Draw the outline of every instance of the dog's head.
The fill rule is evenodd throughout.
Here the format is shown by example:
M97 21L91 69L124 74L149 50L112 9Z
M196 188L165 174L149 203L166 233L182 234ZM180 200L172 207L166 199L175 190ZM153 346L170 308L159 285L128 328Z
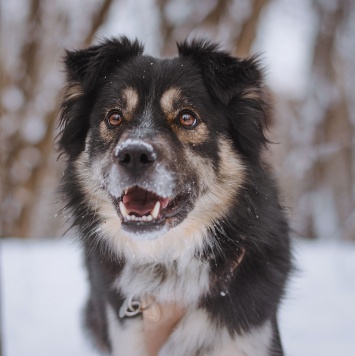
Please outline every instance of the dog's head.
M235 205L240 190L247 178L247 166L260 164L260 153L266 141L263 131L266 109L261 73L256 60L252 58L241 60L233 57L206 41L194 41L178 45L179 56L171 59L159 59L143 55L143 48L137 41L133 42L124 37L117 40L107 40L101 44L81 51L68 52L65 60L68 82L62 105L61 118L62 129L59 141L60 148L68 158L68 166L64 180L65 189L69 196L69 206L74 212L76 224L82 226L87 235L94 231L107 241L123 248L128 244L147 246L154 241L155 246L186 245L202 246L208 230L214 228Z

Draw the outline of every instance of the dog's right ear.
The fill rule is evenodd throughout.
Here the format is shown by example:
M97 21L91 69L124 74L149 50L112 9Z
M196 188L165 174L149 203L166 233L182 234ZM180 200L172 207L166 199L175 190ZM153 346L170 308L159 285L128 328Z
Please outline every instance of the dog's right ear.
M66 51L65 64L68 77L67 76L68 82L76 82L81 84L85 92L90 91L97 82L101 75L108 72L128 60L143 53L144 47L136 40L131 42L127 37L123 36L117 39L106 40L98 45L89 47L89 48L77 51Z
M270 111L268 102L270 102L264 85L263 72L256 56L243 59L234 57L228 53L220 50L218 45L203 39L201 40L195 39L190 42L186 41L182 43L178 44L179 53L180 57L192 59L200 68L205 81L205 84L212 97L220 101L227 109L226 117L228 118L230 124L229 131L235 143L241 152L245 154L250 160L259 161L261 156L261 150L267 145L268 141L265 135L266 121Z
M58 141L59 151L71 157L75 156L84 150L85 146L85 139L90 126L88 119L93 102L92 96L96 88L100 87L103 82L106 75L116 68L133 58L142 54L144 49L143 47L137 40L131 41L126 37L122 37L117 39L106 40L98 45L92 46L86 49L75 51L67 51L64 61L67 75L67 82L61 106L60 121L60 132L57 137Z

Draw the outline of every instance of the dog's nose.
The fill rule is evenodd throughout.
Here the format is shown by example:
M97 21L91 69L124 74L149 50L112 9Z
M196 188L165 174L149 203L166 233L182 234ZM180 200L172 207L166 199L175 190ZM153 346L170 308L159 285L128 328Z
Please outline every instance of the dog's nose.
M131 142L124 142L116 147L114 153L114 157L120 166L132 173L141 173L149 167L156 161L157 155L152 145L143 141L133 141Z

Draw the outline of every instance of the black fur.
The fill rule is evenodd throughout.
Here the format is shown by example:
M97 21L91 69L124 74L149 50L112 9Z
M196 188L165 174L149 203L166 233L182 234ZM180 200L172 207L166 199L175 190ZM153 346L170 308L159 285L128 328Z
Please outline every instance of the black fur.
M220 161L216 136L230 139L245 165L246 179L227 215L218 221L215 229L210 231L220 248L211 252L212 244L207 244L203 254L195 255L211 265L211 292L201 298L199 305L219 325L226 326L231 334L246 332L268 320L272 320L274 332L272 349L269 355L282 355L282 350L276 319L277 311L291 267L291 261L288 225L284 211L280 204L276 186L261 158L262 150L268 143L265 133L265 123L270 111L268 98L263 83L263 75L257 58L238 59L218 49L217 45L204 40L197 40L178 44L178 58L161 60L143 55L143 46L124 37L114 40L107 40L96 46L83 50L67 53L65 61L67 73L68 88L81 87L82 95L64 97L61 114L61 132L59 136L59 149L67 158L67 166L61 189L73 218L73 225L77 227L83 242L91 286L91 295L87 310L87 322L102 347L110 349L104 305L108 300L117 312L124 298L109 287L125 265L124 258L119 260L100 243L95 228L104 222L90 206L85 192L74 168L76 160L85 147L85 142L89 130L96 132L90 146L91 158L108 148L108 144L100 140L98 126L102 116L102 108L109 105L122 86L128 83L139 89L142 97L154 86L154 95L159 97L170 84L184 88L184 92L191 94L192 104L198 105L209 128L209 137L203 142L189 146L197 155L211 159L217 172ZM164 133L178 152L181 144L171 131L161 113L153 108L154 120L149 129ZM245 252L241 265L234 270L229 263L238 259ZM127 130L133 130L136 124L134 120L126 124ZM220 290L225 290L228 296L221 296ZM117 134L116 143L121 138Z

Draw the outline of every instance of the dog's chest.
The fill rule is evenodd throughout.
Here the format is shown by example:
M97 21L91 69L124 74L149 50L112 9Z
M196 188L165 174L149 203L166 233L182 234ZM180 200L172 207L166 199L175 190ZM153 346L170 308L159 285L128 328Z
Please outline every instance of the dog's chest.
M181 304L189 306L197 304L201 296L208 291L209 287L210 273L210 268L208 263L200 261L194 257L188 258L159 263L126 263L121 273L116 279L114 283L114 287L120 294L126 298L143 298L147 296L151 297L161 303L171 303L178 302Z
M116 315L111 306L107 305L108 331L113 356L127 355L144 356L167 356L198 355L215 356L219 355L230 356L264 356L269 355L272 341L272 328L269 320L262 325L252 329L247 333L231 335L226 328L213 322L204 310L198 309L191 309L186 312L172 331L168 334L158 352L149 352L149 341L147 344L147 336L144 323L142 318L126 319L122 322L118 321ZM159 338L159 332L164 333L164 330L156 330L153 338Z
M222 354L226 356L263 356L268 355L272 337L272 330L270 321L246 334L232 336L224 326L214 321L207 311L199 308L198 303L202 295L208 293L210 281L210 265L195 258L191 258L168 263L147 263L143 264L131 263L126 263L120 275L114 282L114 288L125 298L132 298L140 300L147 296L152 297L161 305L166 305L170 303L175 303L184 308L184 312L178 321L165 338L159 353L160 356L198 355L202 354L212 356ZM122 321L117 319L117 313L108 304L107 315L109 336L113 355L132 355L151 356L147 349L147 334L146 325L141 315L134 318L125 317Z

